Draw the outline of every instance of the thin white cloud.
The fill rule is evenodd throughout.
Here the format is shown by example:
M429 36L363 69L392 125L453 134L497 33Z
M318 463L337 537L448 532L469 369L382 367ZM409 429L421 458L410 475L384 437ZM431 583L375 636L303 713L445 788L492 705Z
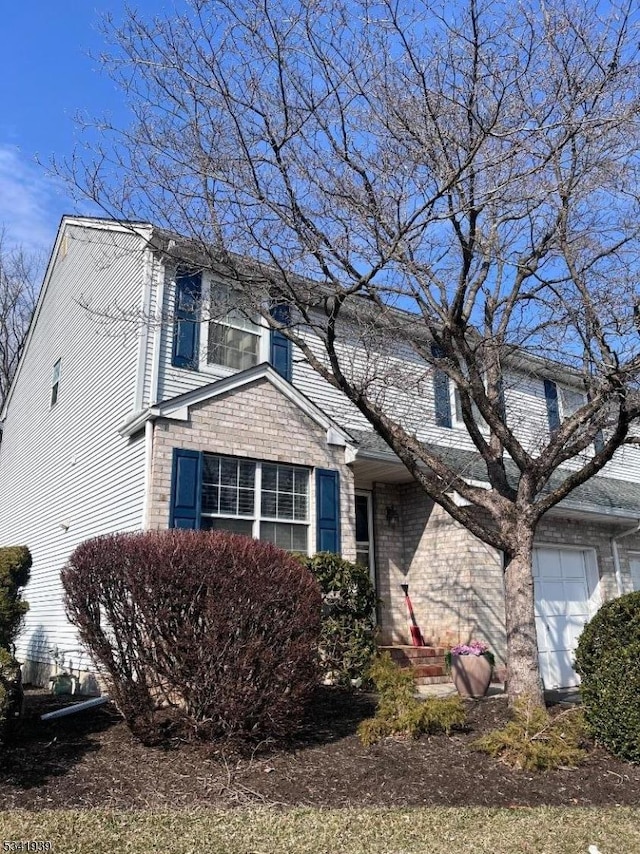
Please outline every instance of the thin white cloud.
M30 159L17 146L0 143L0 226L4 226L7 245L22 245L25 249L35 252L48 252L53 242L61 213L71 206L62 193L54 180L46 173L45 169Z

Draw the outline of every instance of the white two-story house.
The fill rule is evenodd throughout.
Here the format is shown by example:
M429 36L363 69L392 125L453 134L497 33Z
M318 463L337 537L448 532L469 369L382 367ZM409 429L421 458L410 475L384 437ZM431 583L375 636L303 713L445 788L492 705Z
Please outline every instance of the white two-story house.
M422 492L396 457L351 404L318 376L282 335L234 310L211 319L196 314L221 282L204 273L186 273L164 253L151 225L65 217L61 224L18 372L5 406L0 451L0 545L27 544L33 556L32 578L24 595L31 605L16 654L25 665L25 680L41 681L56 649L62 657L77 656L78 641L65 613L60 572L72 550L83 540L100 534L168 527L221 528L272 541L286 549L310 553L327 549L367 564L377 587L380 639L387 644L407 643L408 627L401 583L408 583L419 623L427 640L438 646L481 637L504 659L505 645L501 555L468 532ZM626 448L607 466L606 474L577 489L542 520L537 533L535 580L540 658L546 687L575 685L572 656L582 626L604 599L640 586L640 449ZM419 439L442 446L471 480L482 480L481 468L459 414L459 402L445 377L421 371L422 381L397 396L397 405L407 408ZM563 384L561 373L529 368L505 382L507 416L519 419L533 438L543 434L576 405L577 390Z

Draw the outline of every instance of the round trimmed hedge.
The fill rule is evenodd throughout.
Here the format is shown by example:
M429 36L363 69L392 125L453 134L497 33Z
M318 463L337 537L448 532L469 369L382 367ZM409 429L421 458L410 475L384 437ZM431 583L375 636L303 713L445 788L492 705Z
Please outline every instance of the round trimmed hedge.
M603 605L585 628L579 640L576 655L576 669L581 677L581 695L587 722L594 738L618 756L636 763L640 762L640 591L624 595Z
M68 614L110 688L110 693L132 730L145 741L158 740L164 731L162 712L170 707L189 732L207 738L230 736L254 739L286 737L297 727L317 679L317 652L321 606L320 591L310 572L289 554L268 543L221 531L172 530L114 534L86 541L75 550L62 573Z

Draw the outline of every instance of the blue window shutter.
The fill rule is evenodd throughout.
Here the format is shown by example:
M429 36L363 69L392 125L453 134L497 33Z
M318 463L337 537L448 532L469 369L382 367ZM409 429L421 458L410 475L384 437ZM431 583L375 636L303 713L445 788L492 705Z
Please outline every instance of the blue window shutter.
M179 273L176 277L174 334L173 342L172 364L177 367L186 368L194 370L198 367L200 316L199 308L202 294L202 278L201 273L187 275Z
M201 482L201 476L202 456L199 452L181 449L173 449L173 463L169 528L181 528L200 529Z
M603 449L605 443L603 431L599 430L596 434L594 438L594 449L596 453L600 453Z
M545 396L548 418L549 431L552 437L557 432L560 427L560 416L559 411L557 386L555 382L545 378L544 383Z
M449 377L445 372L438 368L434 367L433 381L434 385L435 419L437 425L450 428L452 427L452 419L451 404L449 384ZM432 345L431 349L432 353L435 358L443 358L443 351L436 345Z
M290 340L280 331L275 329L271 329L270 334L270 363L279 374L290 383L292 378L292 345ZM278 304L273 306L270 313L279 323L287 325L290 323L290 307L286 304Z
M341 546L340 537L340 507L339 472L334 470L317 469L316 478L317 551L340 553Z
M498 381L497 387L498 395L498 413L503 422L506 423L506 406L503 377L500 377Z

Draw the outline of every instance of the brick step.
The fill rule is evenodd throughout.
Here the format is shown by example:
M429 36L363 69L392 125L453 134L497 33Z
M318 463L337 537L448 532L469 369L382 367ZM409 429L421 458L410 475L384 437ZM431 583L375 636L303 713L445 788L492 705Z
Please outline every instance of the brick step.
M438 677L447 676L447 680L450 678L446 672L445 664L420 664L418 665L411 666L411 670L415 679L425 677Z
M388 652L393 660L404 669L410 669L416 685L442 684L451 682L451 678L446 669L445 662L446 649L439 647L416 647L408 645L389 646L379 647L379 652Z
M434 663L433 659L444 661L446 650L440 647L416 647L408 645L399 645L397 646L380 646L378 648L381 653L387 652L391 655L392 660L401 665L407 665L421 663Z

